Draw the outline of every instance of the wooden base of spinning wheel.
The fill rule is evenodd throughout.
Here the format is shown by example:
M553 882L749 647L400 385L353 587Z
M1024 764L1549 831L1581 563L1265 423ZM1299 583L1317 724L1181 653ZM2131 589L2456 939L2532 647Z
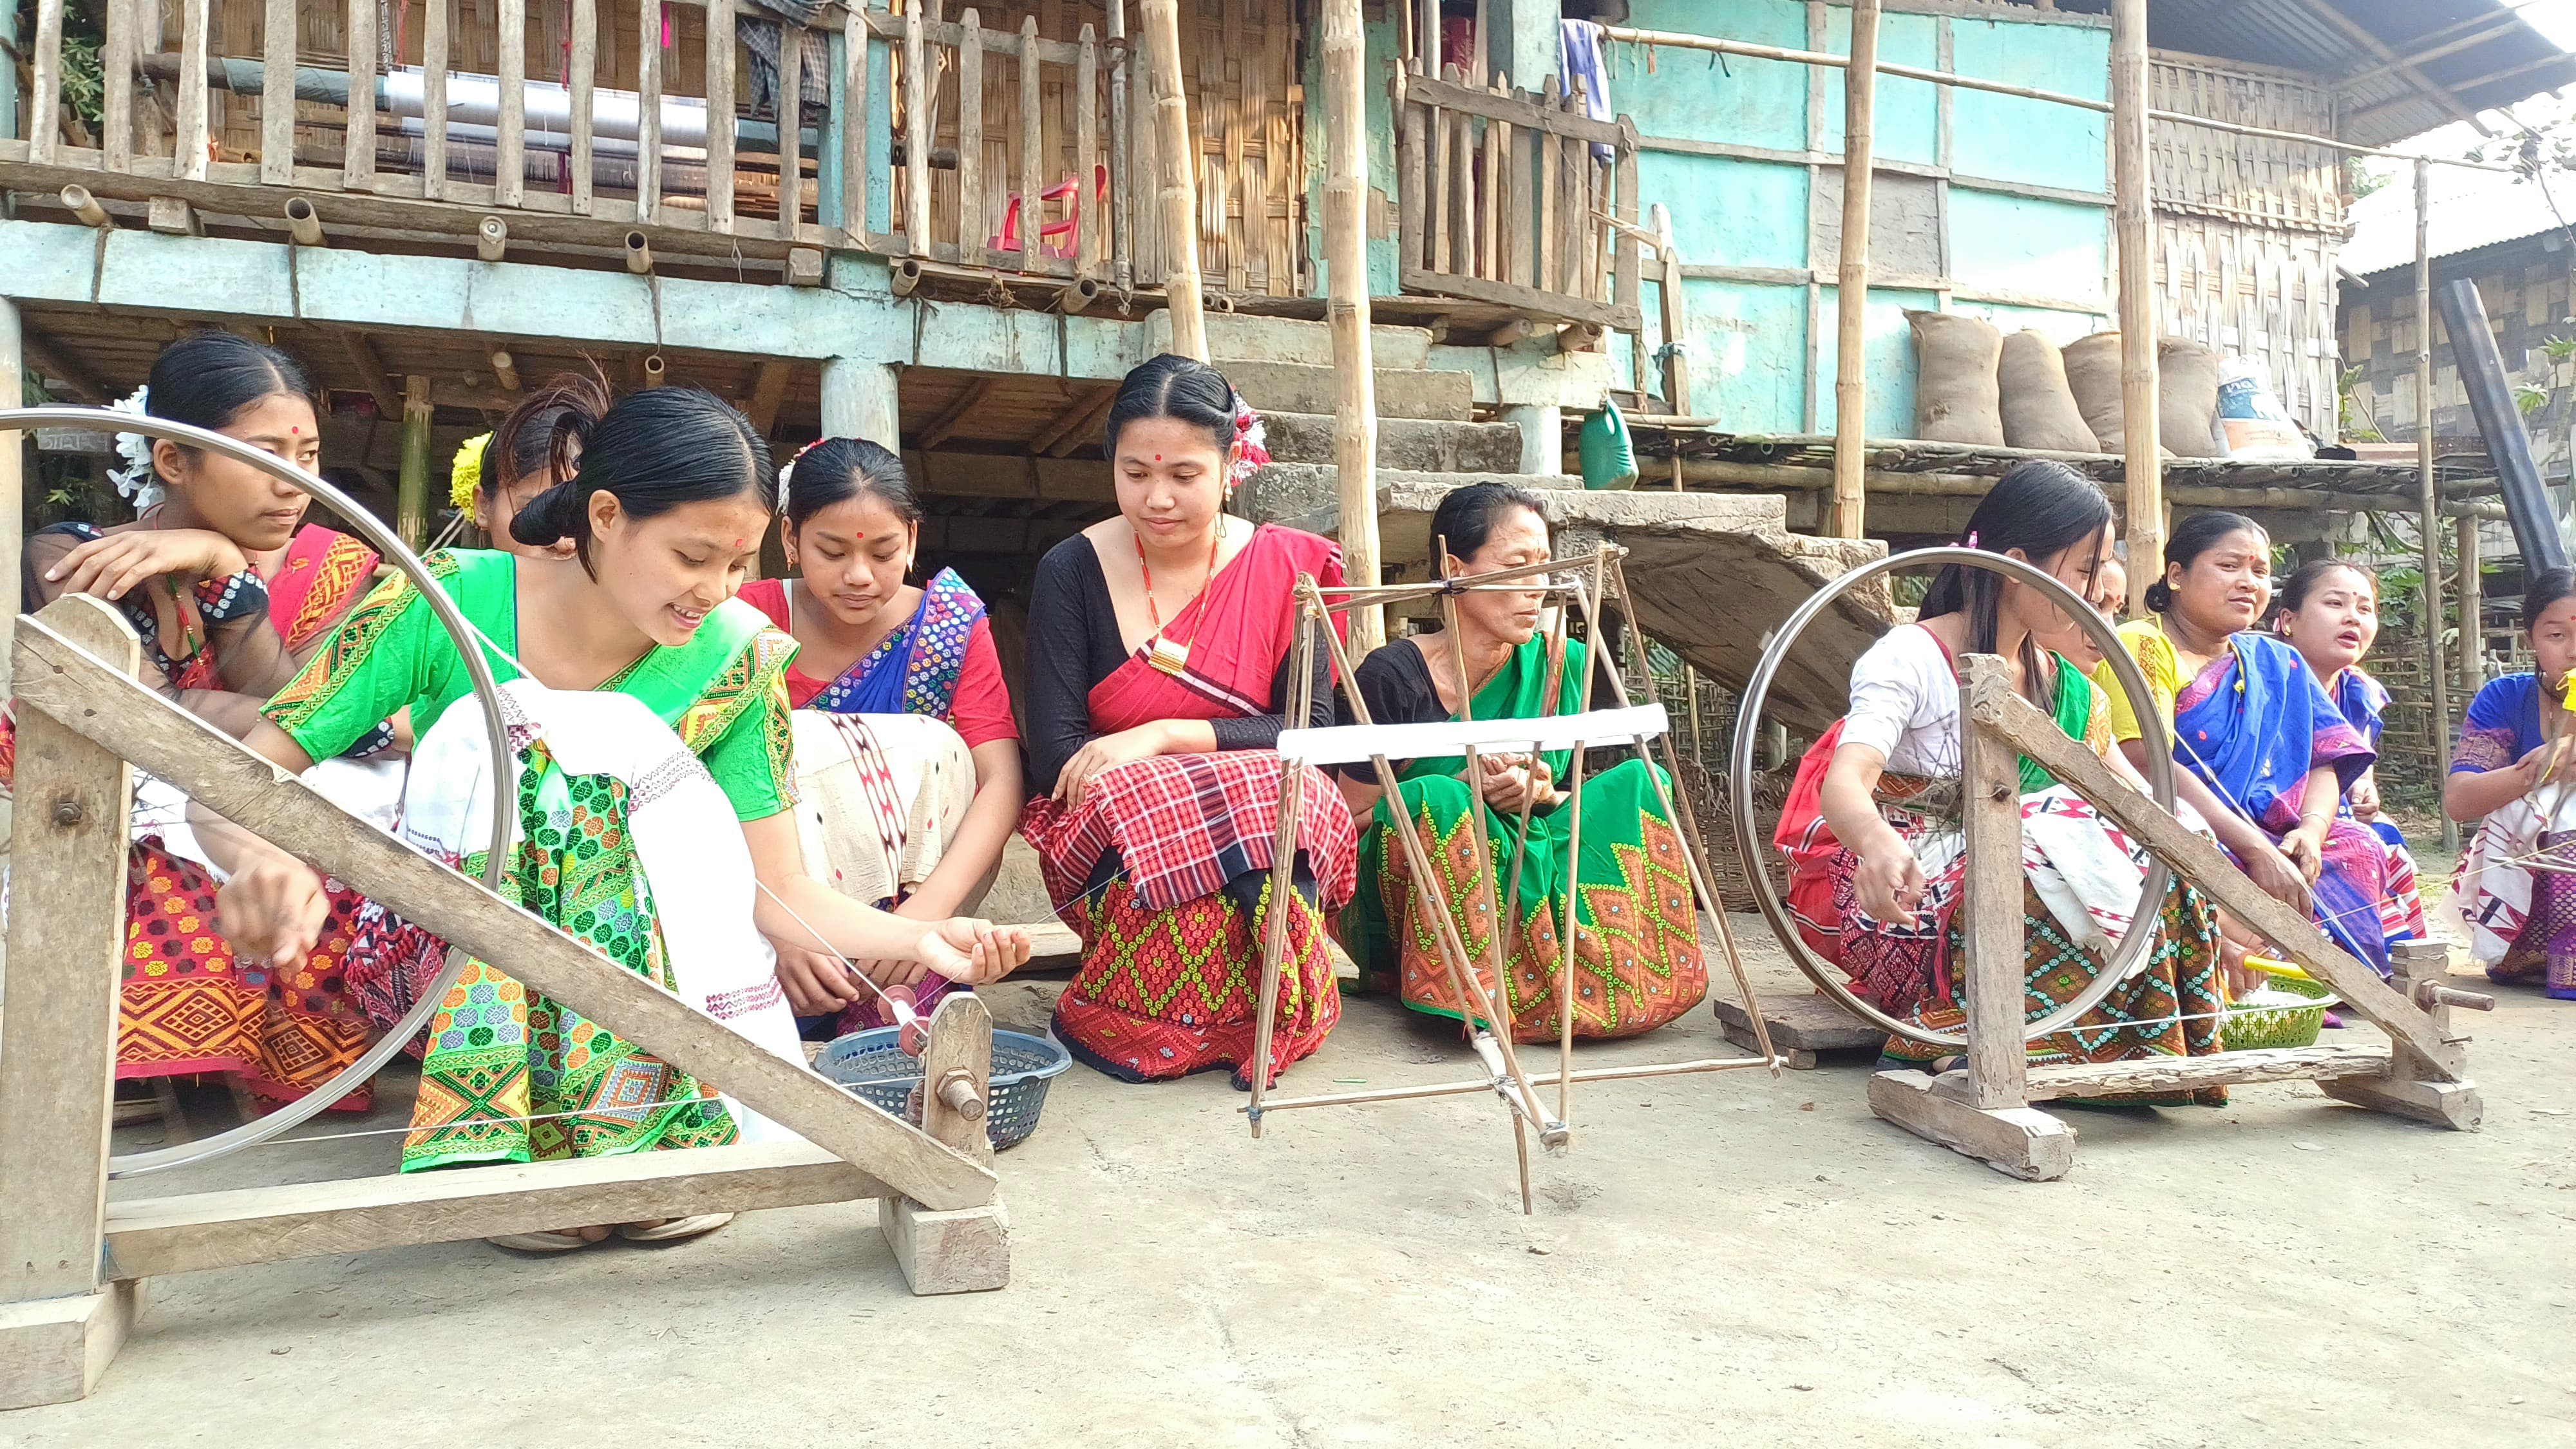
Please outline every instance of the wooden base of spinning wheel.
M923 1055L925 1079L938 1085L916 1129L758 1045L483 888L359 822L133 680L140 645L120 614L78 594L17 622L15 667L18 740L11 854L22 887L8 923L12 971L0 980L8 1046L0 1054L0 1410L80 1399L96 1384L137 1316L148 1277L579 1225L875 1199L895 1260L918 1294L1000 1289L1009 1277L1008 1231L985 1127L993 1027L980 998L955 993L934 1013ZM131 781L128 759L540 992L729 1096L797 1137L677 1151L107 1201L118 969L125 938L124 890Z

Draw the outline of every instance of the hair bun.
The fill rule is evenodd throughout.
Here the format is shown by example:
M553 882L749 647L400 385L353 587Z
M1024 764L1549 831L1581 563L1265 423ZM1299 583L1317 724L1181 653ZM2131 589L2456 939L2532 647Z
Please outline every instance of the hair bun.
M2159 579L2150 581L2143 593L2143 602L2149 611L2156 614L2162 614L2168 611L2172 601L2171 592L2164 580Z
M578 538L580 510L589 493L575 479L549 487L523 506L511 521L510 533L518 542L534 547L549 547L567 538Z

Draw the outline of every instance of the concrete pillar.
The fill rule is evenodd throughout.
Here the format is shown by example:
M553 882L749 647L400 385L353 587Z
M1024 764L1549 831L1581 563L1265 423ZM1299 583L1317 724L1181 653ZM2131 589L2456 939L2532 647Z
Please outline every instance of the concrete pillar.
M875 442L892 450L900 450L900 428L896 371L891 365L836 357L823 364L820 407L822 434L828 437L853 437Z
M1558 406L1521 405L1501 409L1501 420L1512 423L1521 432L1521 459L1517 471L1522 474L1554 475L1564 471L1563 413Z

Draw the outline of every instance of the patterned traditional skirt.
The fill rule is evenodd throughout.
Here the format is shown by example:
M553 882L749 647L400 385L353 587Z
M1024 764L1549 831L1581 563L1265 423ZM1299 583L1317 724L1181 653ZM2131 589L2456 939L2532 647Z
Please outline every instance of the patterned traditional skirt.
M1055 1008L1054 1029L1076 1056L1105 1073L1133 1082L1163 1080L1221 1067L1232 1069L1237 1087L1249 1089L1258 1017L1260 964L1272 880L1267 871L1247 873L1217 892L1160 911L1147 907L1123 875L1114 877L1081 905L1082 968ZM1316 1051L1340 1017L1340 996L1327 951L1322 916L1308 888L1291 892L1272 1045L1272 1074Z
M2158 917L2158 939L2142 968L2072 1027L2028 1043L2030 1064L2104 1063L2156 1056L2197 1056L2221 1052L2224 1010L2215 908L2197 890L2179 882L2169 888ZM2023 970L2025 1022L2060 1010L2096 978L2102 959L2075 943L2035 890L2025 881ZM1935 989L1891 1013L1924 1029L1956 1033L1966 1021L1964 972L1947 971ZM1949 1051L1891 1036L1885 1055L1925 1066ZM2188 1100L2199 1105L2225 1106L2225 1087L2197 1089ZM1954 961L1963 949L1961 920L1954 915L1947 926L1947 950Z
M1126 1081L1164 1080L1222 1066L1232 1068L1239 1088L1250 1084L1282 762L1275 753L1246 751L1157 757L1121 764L1094 777L1078 810L1041 797L1023 815L1021 830L1034 846L1057 914L1083 941L1083 966L1056 1006L1055 1030L1079 1059ZM1280 988L1273 1028L1270 1076L1316 1050L1339 1017L1340 1003L1322 918L1350 900L1355 876L1353 827L1331 782L1309 766L1306 773Z
M1584 780L1585 830L1581 860L1568 869L1569 810L1533 817L1520 861L1518 891L1502 941L1505 1013L1516 1042L1558 1040L1565 965L1560 935L1567 897L1575 897L1577 934L1572 999L1575 1037L1610 1038L1639 1034L1669 1022L1705 998L1707 978L1698 940L1692 887L1679 833L1663 818L1644 761L1629 760ZM1439 936L1393 820L1382 802L1361 849L1361 892L1343 918L1345 942L1372 981L1389 975L1404 1005L1425 1013L1461 1019L1468 1014L1438 946ZM1435 868L1455 927L1486 992L1494 987L1485 962L1499 897L1512 890L1512 845L1518 822L1484 811L1487 859L1479 870L1476 805L1463 782L1447 775L1405 780L1400 789Z
M2576 1000L2576 875L2557 870L2488 866L2490 873L2512 868L2528 885L2527 917L2521 921L2503 955L2486 968L2490 979L2500 984L2541 985L2550 998ZM2546 831L2537 836L2537 849L2563 859L2576 858L2576 831Z
M280 1101L301 1098L362 1055L372 1035L367 1019L345 989L343 974L361 898L328 881L329 914L319 942L299 969L281 974L262 964L238 961L217 927L214 880L201 864L168 854L158 836L146 836L129 850L127 950L121 973L117 1076L124 1080L223 1072L257 1095ZM364 1085L332 1105L334 1110L364 1111L371 1104L371 1088Z

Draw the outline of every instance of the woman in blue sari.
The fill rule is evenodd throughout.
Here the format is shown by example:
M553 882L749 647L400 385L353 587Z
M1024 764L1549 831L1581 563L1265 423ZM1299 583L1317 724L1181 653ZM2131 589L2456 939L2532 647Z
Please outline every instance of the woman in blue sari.
M2369 571L2349 562L2327 559L2305 563L2283 584L2274 618L2274 631L2295 649L2326 688L2341 715L2376 752L2382 735L2389 692L2360 665L2378 634L2377 581ZM2344 791L2339 812L2379 837L2387 872L2378 912L2384 938L2390 943L2429 936L2413 863L2400 829L2383 813L2374 768L2363 771Z
M2205 512L2182 520L2165 548L2165 575L2146 590L2147 606L2158 618L2122 627L2122 638L2158 690L2171 687L2174 762L2206 788L2222 811L2254 827L2296 872L2287 882L2254 875L2273 894L2303 895L2318 922L2344 948L2386 975L2390 963L2379 910L2388 893L2386 854L2377 836L2341 813L2343 794L2375 764L2375 749L2346 718L2300 653L2277 636L2252 631L2270 602L2270 544L2262 528L2238 514ZM2115 711L2114 727L2134 761L2144 763L2138 728Z
M1023 803L1019 738L984 603L953 570L942 570L921 587L908 584L923 515L899 458L874 442L832 437L810 447L781 475L785 550L794 577L748 583L740 594L801 646L786 680L794 715L799 821L809 867L847 895L905 917L940 920L978 904L993 880ZM801 1018L837 1018L840 1032L891 1024L874 994L862 996L835 964L785 941L775 941L793 1005ZM926 1012L946 985L931 980L918 1003Z

